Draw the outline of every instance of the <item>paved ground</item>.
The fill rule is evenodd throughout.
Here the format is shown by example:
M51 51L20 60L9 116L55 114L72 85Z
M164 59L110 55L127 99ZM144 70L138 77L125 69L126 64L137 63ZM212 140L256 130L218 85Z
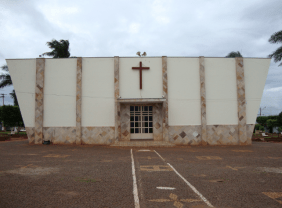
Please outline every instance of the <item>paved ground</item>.
M135 207L139 203L140 207L188 207L201 208L214 206L218 208L237 207L273 208L282 207L282 143L255 143L251 146L225 146L205 147L201 146L168 148L133 148L131 154L131 148L120 148L96 146L86 146L28 145L27 141L14 141L12 142L0 142L0 208L29 207L33 208L44 207ZM135 170L136 176L137 188L134 193L133 173ZM132 161L133 157L134 167Z

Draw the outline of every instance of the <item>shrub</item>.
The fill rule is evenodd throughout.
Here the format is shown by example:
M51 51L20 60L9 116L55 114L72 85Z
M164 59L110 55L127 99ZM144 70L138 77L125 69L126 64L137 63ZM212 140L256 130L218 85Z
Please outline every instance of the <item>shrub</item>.
M259 130L259 128L261 125L260 124L256 124L255 126L255 130Z

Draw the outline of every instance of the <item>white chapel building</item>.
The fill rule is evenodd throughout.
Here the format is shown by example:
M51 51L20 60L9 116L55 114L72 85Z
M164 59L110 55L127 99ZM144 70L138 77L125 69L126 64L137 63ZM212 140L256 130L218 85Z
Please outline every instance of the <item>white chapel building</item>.
M50 141L54 144L75 144L124 145L148 142L177 145L251 145L251 139L271 59L263 58L222 58L198 57L116 57L51 58L21 59L6 59L16 93L30 144L41 144L45 141Z

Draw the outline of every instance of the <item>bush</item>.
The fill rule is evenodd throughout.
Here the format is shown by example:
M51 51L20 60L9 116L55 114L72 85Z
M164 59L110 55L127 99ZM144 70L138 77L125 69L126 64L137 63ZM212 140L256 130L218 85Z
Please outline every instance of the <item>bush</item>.
M265 130L264 127L265 126L261 126L260 125L259 130L264 131Z
M261 125L260 124L256 124L254 129L257 130L259 130L259 128Z

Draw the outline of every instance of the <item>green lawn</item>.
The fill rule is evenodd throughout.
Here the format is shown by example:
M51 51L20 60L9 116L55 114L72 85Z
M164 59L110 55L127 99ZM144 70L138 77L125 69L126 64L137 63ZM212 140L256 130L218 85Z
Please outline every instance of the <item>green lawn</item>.
M11 131L7 131L5 132L0 132L0 134L11 134ZM24 135L26 135L26 132L19 132L19 134Z

